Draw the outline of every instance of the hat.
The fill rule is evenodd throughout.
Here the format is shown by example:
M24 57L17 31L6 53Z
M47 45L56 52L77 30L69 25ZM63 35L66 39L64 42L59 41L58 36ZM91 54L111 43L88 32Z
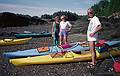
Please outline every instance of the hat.
M61 19L66 18L66 17L67 16L63 15L62 14Z

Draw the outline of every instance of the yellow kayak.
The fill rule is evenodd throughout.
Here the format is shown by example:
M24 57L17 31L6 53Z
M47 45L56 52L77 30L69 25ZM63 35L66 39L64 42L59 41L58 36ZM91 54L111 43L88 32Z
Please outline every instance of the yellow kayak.
M83 61L87 61L91 60L91 55L90 51L87 51L83 53L78 53L80 54L76 53L75 53L71 51L72 52L61 53L51 54L43 56L38 56L25 58L11 59L10 58L10 63L11 63L17 66L29 65L38 64L48 64L61 63L74 62ZM101 59L106 58L110 56L109 53L109 52L106 52L100 53L96 51L97 57L97 59ZM110 52L113 56L120 56L120 50L114 50L113 48Z
M12 45L19 44L23 44L27 42L33 38L24 38L22 39L4 39L0 40L0 46L3 45Z

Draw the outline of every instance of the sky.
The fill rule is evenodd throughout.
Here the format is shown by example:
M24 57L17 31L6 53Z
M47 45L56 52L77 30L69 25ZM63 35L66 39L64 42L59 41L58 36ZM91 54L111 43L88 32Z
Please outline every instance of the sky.
M3 12L10 12L12 13L21 14L33 16L38 16L40 17L41 15L48 14L52 15L55 12L57 12L61 10L62 11L69 11L75 13L79 15L84 15L86 14L86 10L92 6L93 5L99 2L101 0L0 0L0 13Z

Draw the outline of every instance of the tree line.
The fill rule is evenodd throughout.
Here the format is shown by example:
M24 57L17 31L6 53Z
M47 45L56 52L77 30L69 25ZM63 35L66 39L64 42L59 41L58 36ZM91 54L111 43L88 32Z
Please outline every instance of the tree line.
M114 13L119 12L120 12L120 0L102 0L98 3L93 5L92 7L95 11L97 16L109 16Z
M53 15L45 14L40 17L36 16L31 17L30 15L16 14L8 12L6 12L0 13L0 27L4 27L15 26L20 26L35 25L44 24L48 22L46 20L48 19L52 21L53 21L53 20L55 16L59 16L66 15L68 18L68 20L73 21L75 21L79 19L83 20L87 20L87 15L81 16L75 13L73 13L69 11L59 11L52 14ZM120 12L120 0L101 0L99 3L95 4L90 8L93 8L95 11L97 16L109 16L114 13L119 12Z
M0 13L0 27L9 27L14 26L12 27L19 26L26 26L35 24L35 25L47 23L47 22L41 19L40 17L36 16L31 17L30 15L14 14L15 13L6 12L2 12L4 13Z
M73 13L69 11L59 11L54 13L52 14L54 15L45 14L40 17L43 19L54 19L55 16L57 16L61 17L63 15L67 16L69 21L74 21L78 19L79 17L80 16L75 13Z
M52 15L45 14L40 17L36 16L31 17L30 15L15 14L13 13L8 12L4 12L0 13L0 27L9 27L13 26L13 27L17 26L21 26L34 25L45 24L48 22L45 20L50 19L52 21L53 20L55 16L59 16L66 15L67 16L69 20L73 21L77 20L79 16L75 13L72 13L68 11L58 11L60 12L56 12Z

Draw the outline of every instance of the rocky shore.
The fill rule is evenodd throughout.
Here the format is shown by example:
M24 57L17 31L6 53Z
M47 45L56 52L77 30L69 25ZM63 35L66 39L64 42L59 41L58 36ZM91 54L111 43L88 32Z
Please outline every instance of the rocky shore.
M8 59L3 58L2 55L5 52L21 50L36 48L43 46L53 45L52 44L52 39L51 37L48 37L44 38L34 38L29 42L25 44L20 45L4 46L0 46L0 76L109 76L120 76L120 73L115 73L113 67L113 62L111 58L106 59L98 61L98 65L93 69L88 69L87 67L88 63L86 62L67 63L63 64L44 65L35 65L27 66L17 67L13 65L8 62ZM79 34L87 28L87 23L89 22L83 23L79 22L74 23L74 27L69 36L69 42L83 41L86 40L86 36L84 35ZM39 32L47 29L48 30L50 31L51 29L51 25L33 25L35 26L31 25L33 26L17 27L12 27L4 28L0 28L0 32L10 32L12 31L17 32L30 31ZM1 36L0 38L10 38L9 36L5 37ZM110 25L107 27L106 25L106 29L110 30L108 28ZM41 43L36 43L36 42L40 42ZM119 57L116 58L120 59ZM109 32L108 30L107 34ZM112 29L112 24L111 27ZM12 38L14 38L13 36ZM118 38L120 38L119 36ZM115 34L116 36L116 33Z

